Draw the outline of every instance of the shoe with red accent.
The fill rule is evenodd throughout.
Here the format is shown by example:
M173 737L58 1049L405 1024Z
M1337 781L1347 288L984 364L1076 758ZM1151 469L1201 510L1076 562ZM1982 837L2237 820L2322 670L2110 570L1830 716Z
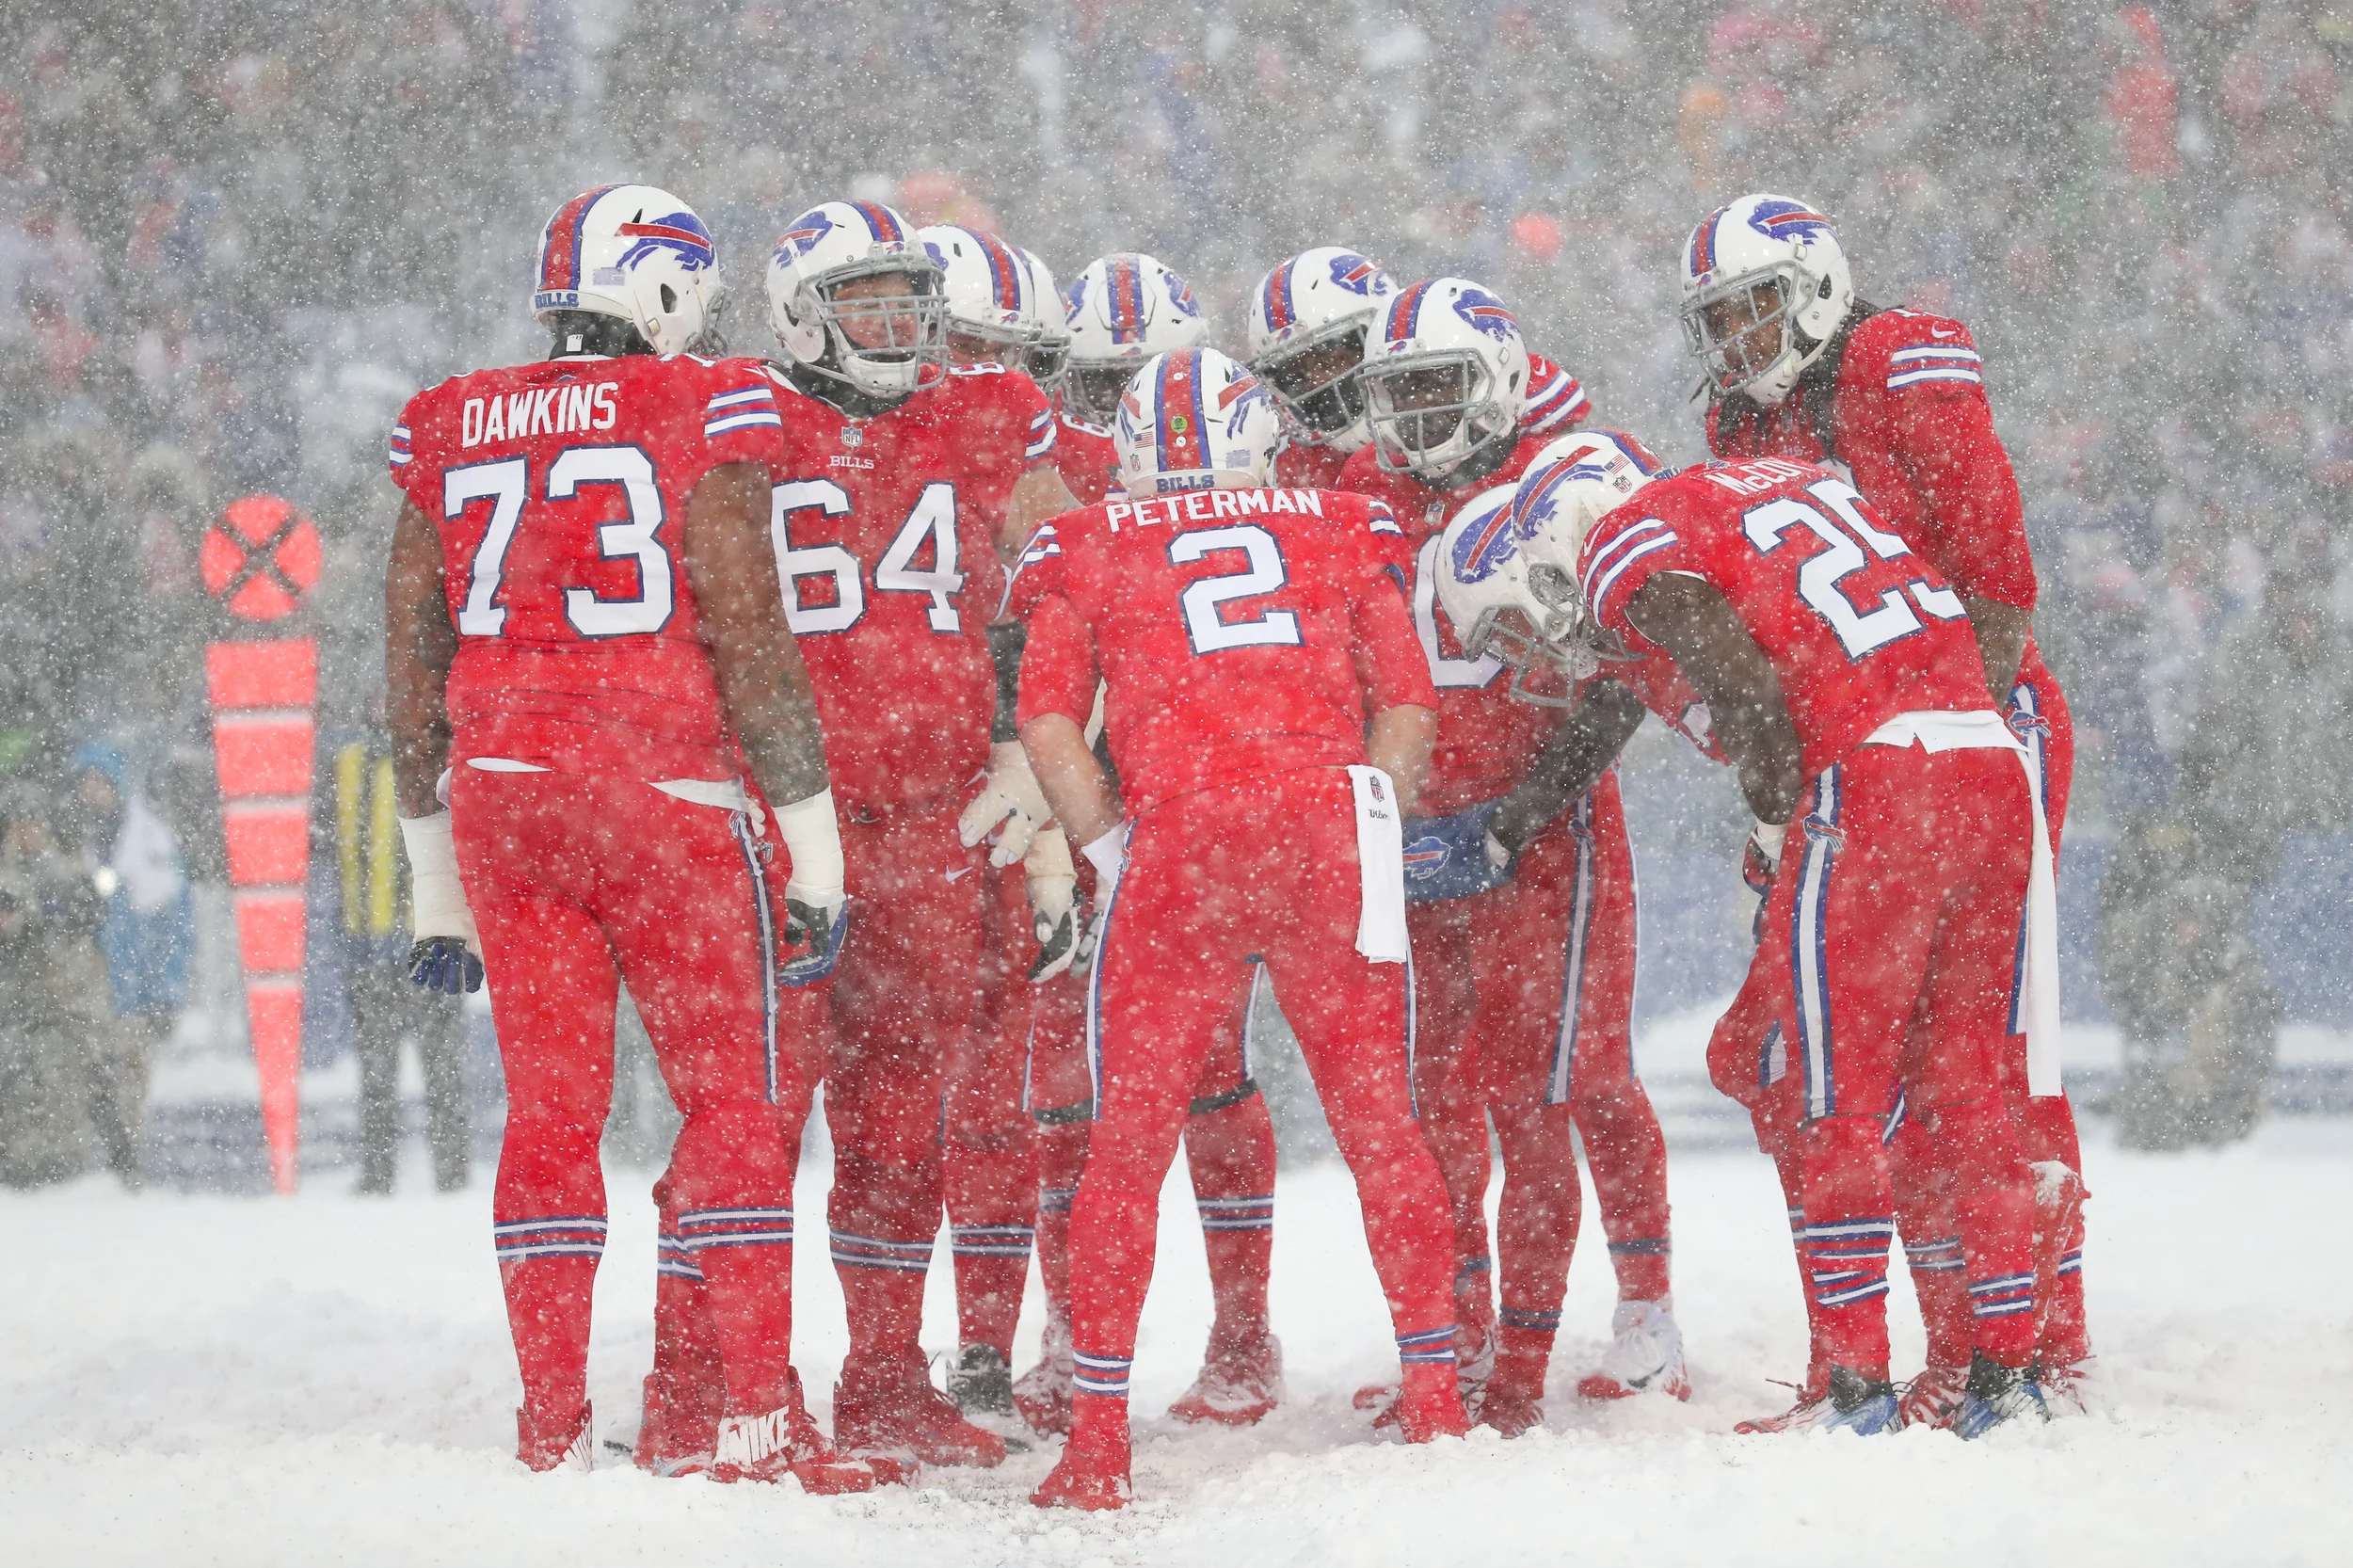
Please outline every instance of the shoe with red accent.
M1810 1430L1829 1420L1836 1412L1830 1402L1826 1369L1819 1372L1810 1372L1803 1385L1794 1385L1797 1400L1786 1412L1739 1421L1733 1430L1739 1434L1769 1434Z
M1030 1496L1033 1505L1042 1508L1066 1508L1091 1512L1116 1511L1133 1499L1130 1477L1131 1454L1123 1399L1116 1412L1097 1412L1097 1417L1075 1426L1073 1436L1048 1478Z
M1906 1386L1898 1404L1897 1420L1898 1428L1924 1427L1933 1430L1949 1430L1966 1396L1970 1368L1928 1366Z
M904 1364L854 1371L847 1367L835 1391L834 1422L838 1446L855 1457L871 1461L878 1458L937 1466L994 1467L1004 1460L1008 1449L1002 1437L967 1421L953 1403L930 1384L921 1361L910 1359Z
M591 1407L585 1403L569 1418L536 1417L527 1407L518 1409L518 1460L537 1474L565 1469L585 1472L594 1469Z
M1013 1384L1013 1400L1016 1410L1032 1430L1041 1434L1067 1435L1071 1430L1075 1365L1068 1325L1049 1320L1042 1336L1040 1361Z
M1169 1407L1168 1415L1187 1423L1209 1422L1233 1427L1252 1426L1273 1411L1284 1397L1283 1362L1280 1341L1271 1333L1262 1333L1228 1350L1213 1347L1189 1390Z
M1455 1325L1455 1385L1458 1398L1467 1412L1480 1409L1485 1387L1497 1366L1497 1351L1491 1304L1483 1319L1478 1316L1476 1302L1458 1292L1457 1306L1465 1318ZM1399 1383L1379 1383L1360 1386L1351 1398L1354 1408L1374 1412L1373 1430L1382 1431L1398 1426L1402 1388Z
M1507 1348L1498 1352L1494 1373L1483 1388L1475 1406L1465 1398L1465 1408L1480 1425L1491 1428L1508 1438L1515 1438L1543 1423L1542 1404L1548 1352Z
M719 1482L779 1481L789 1475L812 1495L837 1495L867 1492L885 1481L912 1480L913 1469L889 1459L872 1461L845 1457L836 1452L806 1408L796 1372L791 1377L786 1403L763 1415L727 1416L721 1423L709 1466L712 1479Z
M1441 1436L1467 1436L1471 1427L1452 1366L1448 1364L1410 1365L1404 1371L1395 1409L1395 1421L1405 1443L1422 1445Z
M2056 1416L2088 1415L2091 1407L2090 1394L2098 1376L2098 1362L2096 1356L2087 1353L2079 1359L2061 1365L2041 1362L2036 1377L2045 1400L2049 1414Z
M1581 1398L1598 1400L1629 1398L1641 1393L1660 1393L1688 1401L1691 1393L1680 1331L1673 1317L1670 1299L1655 1301L1619 1301L1612 1317L1613 1342L1604 1352L1600 1368L1580 1380L1577 1390Z
M683 1386L658 1368L644 1380L641 1421L636 1438L629 1452L636 1466L655 1475L671 1478L698 1473L708 1468L718 1433L724 1401L724 1387Z

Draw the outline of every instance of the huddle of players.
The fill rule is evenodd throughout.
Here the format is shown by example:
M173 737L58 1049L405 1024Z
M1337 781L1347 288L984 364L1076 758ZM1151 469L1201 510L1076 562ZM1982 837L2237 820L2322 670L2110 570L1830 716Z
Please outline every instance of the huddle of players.
M1407 1438L1535 1424L1580 1214L1570 1124L1585 1138L1622 1292L1611 1348L1581 1394L1689 1393L1669 1291L1663 1141L1629 1058L1635 893L1613 758L1646 710L1737 767L1759 819L1760 958L1709 1057L1783 1172L1815 1339L1798 1407L1754 1427L1992 1424L2082 1367L2076 1161L2064 1099L2033 1098L2016 1020L2030 841L1983 750L2029 744L2055 827L2065 800L2065 713L2044 673L1987 634L2033 604L2014 488L1958 324L1856 304L1829 224L1796 203L1753 197L1709 216L1686 257L1688 317L1718 376L1710 443L1743 465L1667 478L1631 437L1575 434L1590 408L1572 376L1529 353L1504 303L1463 279L1396 286L1368 259L1322 248L1279 265L1253 294L1248 370L1214 351L1184 281L1149 256L1102 257L1062 296L1037 257L968 229L916 230L877 203L826 202L788 227L767 275L775 362L697 356L715 312L716 261L699 219L666 192L612 185L568 202L544 232L535 308L557 338L549 361L456 378L411 402L392 440L405 505L388 587L388 630L423 981L459 985L489 967L511 1105L493 1217L523 1385L520 1456L537 1469L587 1462L586 1304L604 1224L598 1171L616 968L642 1011L686 1122L663 1181L657 1346L635 1455L648 1468L860 1490L920 1464L997 1464L1010 1416L1071 1438L1037 1501L1114 1508L1128 1496L1127 1384L1160 1179L1183 1137L1218 1303L1201 1374L1173 1415L1244 1425L1281 1399L1281 1352L1266 1320L1274 1142L1246 1061L1253 1012L1272 997L1292 1023L1359 1191L1398 1339L1401 1379L1358 1398ZM819 1076L838 1156L827 1223L851 1328L830 1445L806 1413L789 1358L790 1175ZM1898 1223L1930 1327L1930 1367L1901 1397L1889 1380L1881 1295ZM918 1347L922 1283L943 1203L951 1221L962 1343L942 1398ZM1044 1356L1016 1385L1008 1363L1033 1238L1049 1302ZM1491 1117L1505 1156L1494 1268L1482 1217ZM1774 864L1803 792L1803 852ZM1987 729L1987 671L2015 689Z

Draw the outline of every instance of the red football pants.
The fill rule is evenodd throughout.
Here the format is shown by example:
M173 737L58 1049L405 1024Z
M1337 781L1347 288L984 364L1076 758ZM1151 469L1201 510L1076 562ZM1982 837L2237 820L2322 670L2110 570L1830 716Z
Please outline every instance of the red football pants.
M711 1323L723 1365L728 1411L759 1415L784 1404L788 1388L792 1177L810 1091L798 1057L778 1039L770 899L770 851L743 814L678 800L642 782L548 774L492 774L459 765L452 784L459 869L484 948L508 1103L494 1200L494 1234L527 1410L541 1425L569 1421L584 1403L592 1283L604 1240L606 1204L597 1150L611 1100L617 984L628 984L683 1121L665 1179L680 1245L708 1280Z
M842 1375L845 1383L895 1383L921 1376L920 1319L923 1284L942 1209L942 1126L949 1068L967 1053L980 992L984 850L965 848L957 837L958 806L951 803L844 817L841 834L854 905L851 929L830 988L831 1038L825 1082L825 1112L837 1154L828 1208L833 1257L844 1293L851 1344Z
M1781 1033L1802 1083L1804 1122L1798 1135L1805 1221L1801 1241L1824 1354L1833 1361L1881 1377L1888 1360L1883 1300L1896 1208L1885 1135L1900 1085L1907 1114L1921 1120L1952 1187L1978 1348L2011 1366L2032 1355L2032 1197L2022 1145L1998 1092L2020 913L2024 907L2032 821L2026 786L2014 753L1863 745L1810 786L1772 891L1756 965L1786 965L1789 987L1778 997Z
M1183 795L1147 811L1133 824L1127 867L1112 898L1093 978L1091 1046L1097 1113L1071 1224L1073 1343L1080 1394L1124 1399L1139 1312L1153 1268L1158 1194L1217 1030L1245 1002L1256 957L1263 959L1356 1184L1373 1256L1403 1355L1417 1361L1450 1360L1449 1230L1441 1176L1412 1118L1406 976L1401 967L1371 964L1353 948L1360 896L1353 792L1341 769L1312 769Z
M1630 1059L1630 1018L1635 973L1636 899L1632 858L1615 770L1523 850L1509 883L1475 897L1409 906L1415 957L1416 1081L1423 1129L1447 1182L1455 1232L1457 1315L1467 1336L1492 1317L1484 1196L1490 1175L1489 1118L1503 1149L1504 1187L1497 1221L1502 1347L1547 1355L1556 1330L1582 1208L1570 1126L1583 1134L1623 1297L1654 1301L1669 1293L1669 1231L1663 1136Z

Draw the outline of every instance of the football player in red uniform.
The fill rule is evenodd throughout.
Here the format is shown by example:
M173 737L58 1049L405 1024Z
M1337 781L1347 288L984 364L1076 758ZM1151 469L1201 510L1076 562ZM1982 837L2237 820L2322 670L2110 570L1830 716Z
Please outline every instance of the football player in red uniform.
M1615 1398L1647 1390L1689 1394L1680 1334L1673 1317L1664 1139L1630 1054L1635 926L1634 870L1614 774L1569 817L1531 822L1545 833L1496 896L1417 899L1413 910L1419 1078L1428 1133L1446 1171L1457 1225L1460 1354L1474 1382L1495 1366L1492 1418L1507 1431L1533 1424L1579 1217L1571 1120L1584 1139L1621 1295L1604 1364L1579 1384L1587 1398ZM1416 620L1441 698L1441 732L1424 803L1430 816L1407 836L1473 849L1484 840L1481 820L1526 778L1561 712L1511 699L1501 662L1466 657L1436 598L1438 537L1446 520L1483 489L1510 482L1587 409L1580 391L1570 407L1525 401L1531 365L1515 321L1494 295L1469 280L1439 278L1405 287L1375 323L1361 378L1373 441L1348 459L1339 485L1386 500L1406 530ZM1484 1218L1490 1114L1505 1143L1505 1216L1498 1283ZM1409 879L1408 886L1437 893L1457 885ZM1545 967L1566 953L1566 979Z
M1384 268L1369 258L1338 247L1305 250L1273 267L1252 291L1247 319L1247 364L1268 389L1284 419L1285 441L1276 457L1276 481L1285 486L1334 488L1348 458L1371 440L1357 376L1370 332L1397 290Z
M1857 299L1849 265L1831 222L1801 201L1758 193L1708 214L1684 248L1681 267L1686 331L1709 366L1708 440L1717 456L1737 459L1773 455L1826 464L1843 473L1964 600L1997 703L2037 763L2052 843L2059 840L2073 771L2072 722L2064 696L2039 654L2030 625L2038 589L2015 476L1992 420L1979 354L1962 323L1924 312L1879 309ZM2048 1390L2066 1392L2081 1383L2089 1360L2080 1271L2083 1237L2080 1139L2054 1062L2032 1073L2016 1016L2004 1063L2004 1092L2038 1172L2038 1348ZM1958 1410L1969 1352L1968 1312L1943 1182L1925 1176L1899 1184L1898 1215L1929 1332L1929 1367L1908 1390L1908 1416L1937 1423Z
M1400 1423L1410 1441L1466 1430L1455 1379L1444 1186L1412 1117L1399 810L1410 807L1434 731L1433 694L1378 531L1396 527L1382 505L1334 492L1267 488L1278 424L1257 379L1215 350L1193 349L1152 360L1118 408L1117 441L1129 497L1057 520L1026 551L1015 592L1031 630L1021 680L1022 737L1057 814L1112 886L1089 1011L1096 1121L1072 1223L1076 1392L1072 1440L1034 1499L1038 1504L1115 1509L1128 1497L1128 1388L1137 1317L1151 1272L1157 1196L1216 1031L1248 994L1262 957L1356 1181L1405 1372ZM1116 789L1083 737L1102 680Z
M833 982L825 1111L838 1152L828 1215L852 1338L834 1403L836 1432L845 1448L942 1464L997 1464L1003 1439L968 1422L930 1384L919 1341L922 1288L942 1206L942 1101L950 1065L965 1058L980 993L983 910L979 853L960 837L958 820L975 776L1028 770L1016 746L990 746L999 686L992 638L999 536L1071 504L1050 463L1051 421L1028 377L983 364L951 375L943 361L940 270L901 215L873 202L827 202L798 216L776 244L767 276L770 323L785 353L768 374L783 425L771 522L788 621L800 640L824 725L856 904L857 938ZM1023 780L998 777L990 787L1018 796Z
M587 191L564 205L543 230L535 311L555 339L548 360L457 376L413 397L392 436L392 474L404 493L387 580L388 676L402 828L416 886L414 974L421 984L474 989L488 970L508 1106L494 1202L494 1239L525 1396L518 1416L520 1458L535 1471L591 1463L585 1381L591 1290L607 1224L597 1146L610 1104L617 984L629 984L684 1120L662 1185L679 1256L703 1283L723 1389L700 1447L719 1479L798 1477L813 1490L864 1490L874 1470L835 1459L806 1412L789 1353L792 1177L809 1097L808 990L780 1016L779 986L819 978L840 942L843 862L814 701L800 656L776 608L765 469L779 456L776 401L757 362L691 358L717 281L712 240L694 211L666 191L626 184ZM771 878L777 837L790 856L783 938L813 951L780 973Z
M1829 1368L1823 1427L1878 1432L1899 1424L1883 1318L1888 1248L1894 1230L1887 1137L1900 1117L1922 1122L1939 1167L1951 1173L1975 1334L1974 1360L1955 1430L1966 1436L2044 1408L2034 1376L2032 1181L1999 1085L2016 948L2026 926L2029 1024L2041 1036L2057 1027L2047 829L2026 752L1988 702L1962 603L1841 478L1815 466L1772 457L1655 479L1625 451L1595 449L1542 462L1524 475L1508 521L1444 563L1451 577L1483 576L1523 554L1521 606L1549 651L1591 670L1603 651L1670 657L1702 698L1760 823L1800 826L1777 870L1754 970L1773 980L1776 1029L1804 1100L1797 1139L1804 1215L1801 1241Z
M1244 1426L1261 1418L1280 1401L1282 1352L1266 1316L1274 1210L1275 1144L1271 1116L1250 1072L1247 1054L1257 987L1230 1016L1221 1019L1186 1127L1184 1145L1203 1228L1215 1307L1200 1375L1169 1411L1179 1419ZM1101 502L1116 479L1109 424L1136 370L1156 354L1200 345L1208 334L1185 280L1150 256L1119 252L1095 260L1073 282L1064 324L1069 346L1058 450L1072 488L1089 504ZM1067 1432L1075 1374L1068 1336L1068 1224L1086 1155L1092 1087L1084 1064L1084 974L1064 959L1054 975L1041 975L1030 1028L1029 1107L1042 1128L1037 1255L1048 1299L1041 1359L1017 1384L1015 1397L1026 1419L1040 1432ZM1049 864L1032 887L1058 897L1062 886ZM1080 866L1071 888L1096 894L1092 866ZM1049 930L1058 911L1048 902L1037 906L1040 924Z

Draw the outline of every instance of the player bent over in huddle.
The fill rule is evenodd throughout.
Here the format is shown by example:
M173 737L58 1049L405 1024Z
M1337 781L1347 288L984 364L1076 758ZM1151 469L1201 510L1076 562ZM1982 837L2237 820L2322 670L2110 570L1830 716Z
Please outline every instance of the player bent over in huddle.
M392 438L392 475L404 492L387 579L387 660L402 827L417 886L414 978L444 989L477 986L488 968L509 1104L494 1200L494 1238L523 1387L518 1456L535 1471L591 1463L585 1374L592 1286L607 1224L598 1145L610 1103L616 984L630 985L684 1120L666 1176L682 1251L705 1277L725 1385L710 1468L719 1480L798 1478L811 1491L868 1490L876 1468L836 1457L807 1413L790 1356L791 1187L811 1090L797 1041L779 1039L769 805L791 862L783 940L809 944L821 970L840 934L843 864L809 680L778 614L766 520L778 416L758 364L680 355L702 330L717 276L708 231L678 198L650 187L615 184L574 198L543 231L535 309L556 341L548 361L459 376L412 398Z
M1129 1497L1127 1393L1138 1315L1152 1272L1157 1202L1211 1036L1241 1000L1261 954L1354 1177L1404 1367L1401 1426L1409 1442L1466 1430L1453 1367L1449 1276L1451 1240L1442 1180L1412 1118L1399 813L1417 786L1434 732L1433 695L1400 590L1371 536L1395 521L1365 498L1265 488L1277 432L1263 388L1221 353L1196 348L1151 360L1120 406L1116 434L1128 500L1058 518L1025 552L1015 592L1031 630L1021 681L1022 735L1056 815L1083 844L1111 888L1090 1011L1096 1115L1071 1224L1076 1393L1070 1444L1033 1502L1115 1509ZM1082 739L1099 675L1107 686L1107 728L1124 802Z
M2002 1105L2000 1076L2015 948L2025 922L2033 1027L2055 1025L2047 839L2024 752L1986 698L1981 667L1961 602L1844 482L1822 468L1774 458L1655 478L1615 443L1532 465L1484 565L1519 573L1513 598L1548 656L1591 674L1601 653L1668 658L1704 701L1758 820L1794 828L1771 891L1755 972L1772 978L1779 1034L1797 1064L1806 1103L1797 1141L1805 1222L1799 1240L1830 1365L1822 1426L1869 1432L1898 1424L1883 1309L1893 1208L1886 1131L1898 1113L1923 1120L1941 1167L1953 1173L1962 1256L1975 1311L1975 1356L1956 1430L1967 1436L2043 1407L2033 1375L2033 1195L2017 1129ZM1450 569L1449 610L1477 623L1492 594Z

